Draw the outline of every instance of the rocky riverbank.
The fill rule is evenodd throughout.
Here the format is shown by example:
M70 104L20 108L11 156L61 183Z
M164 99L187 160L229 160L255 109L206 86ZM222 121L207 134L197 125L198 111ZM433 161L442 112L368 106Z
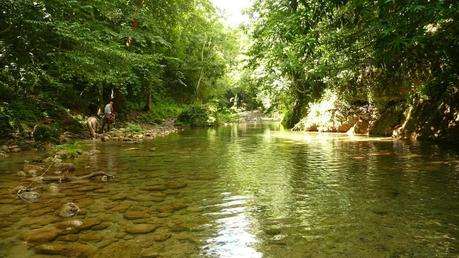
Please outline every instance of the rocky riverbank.
M175 126L173 120L168 120L160 124L137 124L135 125L127 123L119 127L113 128L109 131L101 134L98 134L95 140L107 141L130 142L139 142L145 140L150 140L162 136L177 132L179 128ZM58 141L45 141L35 140L31 134L18 134L12 135L8 140L4 140L2 145L0 145L0 159L4 158L8 158L10 154L25 151L47 151L52 150L56 143L59 144L73 143L90 139L89 131L84 133L76 134L66 131L58 136Z
M294 130L332 132L345 132L351 135L355 134L392 137L401 139L416 140L425 140L439 142L459 142L459 108L457 100L459 97L459 89L452 87L442 96L435 98L429 98L415 97L408 103L406 98L394 98L387 100L380 100L374 104L370 104L364 100L353 103L348 103L344 102L331 93L327 95L319 102L311 104L308 113L300 122L295 125Z

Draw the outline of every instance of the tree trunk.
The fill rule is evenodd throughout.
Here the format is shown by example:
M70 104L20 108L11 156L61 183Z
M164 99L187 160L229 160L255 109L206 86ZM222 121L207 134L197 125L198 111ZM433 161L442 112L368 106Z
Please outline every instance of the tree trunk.
M152 88L148 87L147 92L146 100L146 104L144 108L144 111L151 111L152 102L152 98L151 89Z
M201 51L201 69L198 81L196 87L196 100L198 99L199 95L199 89L204 73L204 52L207 42L207 34L205 34L204 41Z
M103 93L103 83L101 82L100 81L98 86L99 98L99 108L101 108L103 110L105 102L104 100Z

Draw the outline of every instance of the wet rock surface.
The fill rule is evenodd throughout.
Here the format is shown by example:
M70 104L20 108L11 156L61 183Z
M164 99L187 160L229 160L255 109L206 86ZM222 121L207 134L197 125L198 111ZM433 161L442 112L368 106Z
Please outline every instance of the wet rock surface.
M35 251L39 254L64 255L70 257L87 257L96 252L96 248L92 246L78 243L49 243L43 244L35 247Z
M130 234L144 234L149 233L153 231L158 227L157 225L149 224L131 224L127 226L125 231Z
M36 243L43 242L48 242L54 240L58 235L61 231L56 228L52 227L48 227L46 228L42 228L29 231L23 235L23 239L28 242L38 242Z

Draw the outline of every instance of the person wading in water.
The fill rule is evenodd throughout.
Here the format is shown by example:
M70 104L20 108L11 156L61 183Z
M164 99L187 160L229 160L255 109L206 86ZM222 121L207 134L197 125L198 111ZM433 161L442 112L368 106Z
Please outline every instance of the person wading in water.
M101 129L103 134L106 124L107 126L107 131L111 130L110 129L110 124L114 123L115 121L115 114L113 108L113 100L110 100L108 104L105 105L104 111L104 115L102 121L102 127Z

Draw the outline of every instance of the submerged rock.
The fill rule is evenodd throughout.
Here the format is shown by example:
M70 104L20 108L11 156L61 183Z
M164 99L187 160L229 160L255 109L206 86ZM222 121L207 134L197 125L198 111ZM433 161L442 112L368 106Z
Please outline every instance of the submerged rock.
M37 165L29 164L25 164L23 168L24 171L28 171L33 170L36 172L40 172L44 171L44 167Z
M56 225L57 228L67 230L71 230L75 228L79 227L84 223L80 220L67 220L69 221L64 221Z
M80 235L79 239L80 241L91 242L99 242L103 240L103 236L99 233L91 231L88 231L88 232L81 234Z
M27 232L23 235L23 239L28 242L38 242L36 243L43 242L48 242L53 240L57 237L60 232L61 231L56 228L52 227L47 227L49 228L43 228L32 230Z
M158 226L151 224L131 224L126 227L125 231L130 234L144 234L149 233L155 230Z
M61 255L72 257L87 257L94 253L97 249L93 246L76 243L49 243L47 244L43 244L36 247L35 250L38 254L42 254Z
M84 220L82 225L78 228L82 230L91 229L93 227L102 223L102 220L98 218L89 218L85 220Z
M75 216L80 210L79 208L76 204L72 202L69 202L63 205L58 213L59 216L66 218Z
M178 182L170 182L166 184L167 188L172 189L180 189L186 187L187 185L186 183Z
M150 249L145 249L140 253L140 257L143 258L156 258L161 257L156 248L148 248Z
M133 220L138 219L145 218L149 217L148 213L145 211L128 211L124 214L124 218L128 219L129 220Z
M56 185L58 184L52 183L48 185L47 190L52 193L55 193L59 192L59 187Z
M163 191L167 190L167 187L164 185L152 185L150 186L146 186L141 188L141 190L150 191Z
M59 163L54 166L59 170L67 172L72 172L76 170L76 166L72 163Z
M25 190L19 190L17 194L21 199L26 201L29 202L34 202L38 200L40 196L40 194L39 193L35 191Z
M69 234L67 235L63 235L58 237L58 240L68 242L75 242L79 240L79 235L77 234Z
M157 229L152 237L152 239L158 242L162 242L170 238L171 237L171 233L165 228L161 228Z

